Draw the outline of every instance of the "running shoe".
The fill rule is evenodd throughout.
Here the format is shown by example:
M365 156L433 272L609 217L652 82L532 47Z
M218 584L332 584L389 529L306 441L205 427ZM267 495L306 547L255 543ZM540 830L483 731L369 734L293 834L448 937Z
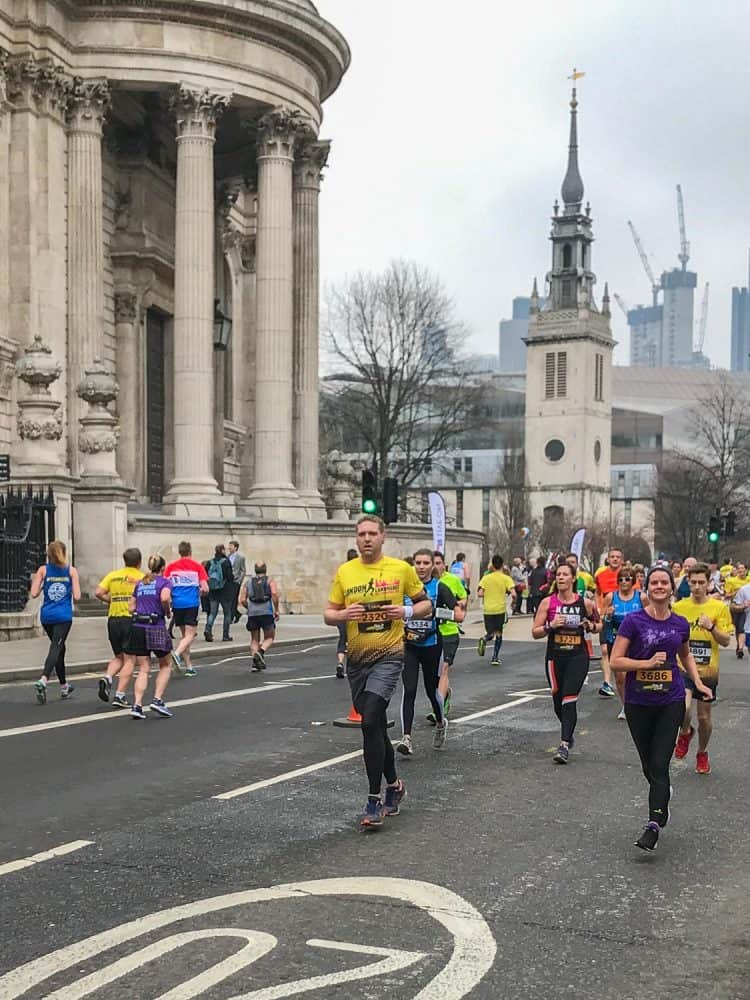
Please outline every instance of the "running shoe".
M382 808L383 814L387 817L399 815L401 802L406 796L406 789L403 781L399 779L395 786L386 786L385 792L384 803Z
M116 710L119 709L125 709L132 708L125 695L116 693L111 703L111 708Z
M412 737L408 734L403 734L401 741L397 744L396 748L398 752L406 756L413 755L413 750Z
M432 745L434 750L439 750L443 749L446 741L448 722L445 718L442 723L438 723L433 734L433 741Z
M61 687L60 694L63 700L70 698L75 690L73 685L71 683L67 683L67 684Z
M552 759L555 764L567 764L569 759L569 747L562 743L558 748Z
M345 673L344 668L341 664L337 664L336 669L336 675L335 675L337 679L345 679Z
M736 651L736 655L737 659L743 659L744 657L744 650L742 649L737 649Z
M692 726L687 734L680 733L677 740L674 754L677 759L683 759L688 753L690 743L695 731L694 727Z
M45 704L47 699L47 690L46 692L47 685L40 680L36 682L35 687L36 697L38 704Z
M174 669L180 674L184 674L185 668L184 663L182 658L175 650L171 650L171 657Z
M426 716L426 720L430 725L435 726L437 722L435 714L431 712Z
M624 707L622 707L619 712L617 717L618 721L626 721L626 717Z
M377 798L368 798L366 806L360 820L360 826L369 829L376 829L382 826L384 819L384 812L383 805L379 797Z
M486 644L486 637L482 636L478 641L477 650L478 655L481 657L485 656Z
M143 720L147 717L146 716L143 710L142 706L136 704L131 707L131 718Z
M251 671L254 672L259 672L264 668L261 664L261 660L259 652L253 653Z
M98 695L99 699L106 703L109 703L110 699L112 683L111 679L107 676L102 676L98 682Z
M213 642L213 636L211 632L205 629L204 634L204 640L207 642Z
M173 713L168 708L162 699L154 698L148 708L162 717L169 718L173 717Z
M501 662L500 658L496 657L491 660L491 665L497 666L501 666Z
M447 717L450 713L452 701L452 689L449 688L444 699L444 716Z
M604 681L599 689L598 694L602 697L610 698L616 696L616 691L612 685Z
M258 654L260 666L261 671L266 669L265 652L262 647L258 649Z
M227 635L228 636L222 636L222 642L231 642L232 640L231 636Z
M698 751L696 757L696 765L695 769L696 773L706 775L711 773L711 767L709 757L707 751Z
M655 851L658 843L659 833L659 825L651 821L644 829L640 836L635 842L635 846L645 851L651 852Z
M194 677L198 675L198 672L196 668L191 666L184 670L184 677Z

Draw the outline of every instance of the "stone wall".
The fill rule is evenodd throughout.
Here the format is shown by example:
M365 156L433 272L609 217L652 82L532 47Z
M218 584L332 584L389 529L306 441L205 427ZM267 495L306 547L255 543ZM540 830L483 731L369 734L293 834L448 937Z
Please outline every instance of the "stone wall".
M282 610L288 612L314 614L323 609L327 599L328 589L338 564L345 559L347 549L355 545L354 522L291 523L238 521L181 520L153 515L131 515L128 525L128 544L141 548L144 559L156 551L169 560L177 557L177 545L182 538L192 542L194 558L202 561L212 556L215 544L236 538L252 572L252 562L266 561L269 573L279 585ZM385 549L386 554L400 557L432 543L430 525L395 525L388 528ZM475 576L479 569L483 537L479 532L452 530L447 537L448 559L457 551L465 551ZM101 567L102 575L112 567Z

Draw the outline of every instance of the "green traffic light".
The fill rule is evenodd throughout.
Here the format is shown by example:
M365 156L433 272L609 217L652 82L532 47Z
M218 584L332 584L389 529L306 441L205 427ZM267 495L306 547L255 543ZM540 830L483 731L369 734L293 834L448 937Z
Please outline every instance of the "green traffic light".
M720 537L719 533L714 531L710 531L708 535L708 539L712 544L718 542Z
M365 499L362 503L362 509L363 513L368 514L376 514L378 509L378 505L376 499Z

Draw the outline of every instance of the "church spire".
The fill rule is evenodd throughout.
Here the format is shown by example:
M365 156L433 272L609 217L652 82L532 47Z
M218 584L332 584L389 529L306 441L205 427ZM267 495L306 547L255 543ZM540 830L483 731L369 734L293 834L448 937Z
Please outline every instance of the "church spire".
M584 73L579 73L574 69L572 78L574 83L570 105L570 132L568 162L567 171L563 181L561 192L564 206L564 215L580 214L584 193L584 188L578 164L577 101L577 90L574 82Z

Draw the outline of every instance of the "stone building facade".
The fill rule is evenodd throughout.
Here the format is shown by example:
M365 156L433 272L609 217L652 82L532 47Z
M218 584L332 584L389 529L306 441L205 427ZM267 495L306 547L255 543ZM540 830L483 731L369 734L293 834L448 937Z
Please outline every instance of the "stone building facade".
M339 84L350 60L347 43L306 0L12 0L0 6L0 452L10 453L14 480L52 484L58 498L58 534L73 540L77 563L88 581L116 560L140 513L215 526L238 520L312 522L327 517L318 487L318 195L330 144L319 137L323 103Z

